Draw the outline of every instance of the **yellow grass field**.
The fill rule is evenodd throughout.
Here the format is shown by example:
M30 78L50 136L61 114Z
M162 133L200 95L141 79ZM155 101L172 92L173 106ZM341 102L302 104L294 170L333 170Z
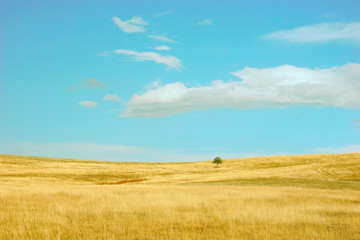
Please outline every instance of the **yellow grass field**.
M0 239L162 239L327 239L360 239L360 153L347 154L280 156L225 160L219 168L215 168L211 161L204 162L164 163L132 163L89 161L4 155L0 155Z

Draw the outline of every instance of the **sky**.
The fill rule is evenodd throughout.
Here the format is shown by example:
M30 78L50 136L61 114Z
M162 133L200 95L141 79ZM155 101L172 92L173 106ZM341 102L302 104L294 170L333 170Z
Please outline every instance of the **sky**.
M86 0L70 1L38 0L27 1L0 0L0 154L8 154L98 160L155 162L196 161L211 160L217 156L227 158L324 153L360 152L360 2L356 0L296 1L206 1Z

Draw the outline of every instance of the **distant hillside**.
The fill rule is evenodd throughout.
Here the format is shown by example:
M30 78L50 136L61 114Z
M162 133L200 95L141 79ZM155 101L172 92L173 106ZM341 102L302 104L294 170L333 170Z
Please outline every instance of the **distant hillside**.
M353 189L360 190L360 153L351 153L347 154L328 154L262 157L225 160L219 168L215 168L211 161L175 163L137 163L90 161L66 159L8 155L0 155L0 183L5 184L9 183L22 185L27 184L37 184L56 185L60 184L83 185L104 184L102 185L131 184L203 184L255 186L287 186L313 188L340 189Z

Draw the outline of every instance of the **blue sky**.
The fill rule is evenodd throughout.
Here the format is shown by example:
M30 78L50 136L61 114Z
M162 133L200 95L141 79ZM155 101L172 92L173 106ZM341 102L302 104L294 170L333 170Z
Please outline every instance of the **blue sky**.
M360 152L360 5L357 1L265 1L24 1L0 2L0 154L10 154L120 161L193 161L210 160L217 156L225 158L294 154Z

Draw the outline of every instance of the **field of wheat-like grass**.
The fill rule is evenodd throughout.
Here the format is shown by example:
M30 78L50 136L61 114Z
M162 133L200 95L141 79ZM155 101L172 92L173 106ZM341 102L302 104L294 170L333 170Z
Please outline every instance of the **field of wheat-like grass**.
M110 162L0 155L0 239L248 239L360 239L360 153L346 154L282 156L225 160L218 169L210 162L158 163L136 163Z

